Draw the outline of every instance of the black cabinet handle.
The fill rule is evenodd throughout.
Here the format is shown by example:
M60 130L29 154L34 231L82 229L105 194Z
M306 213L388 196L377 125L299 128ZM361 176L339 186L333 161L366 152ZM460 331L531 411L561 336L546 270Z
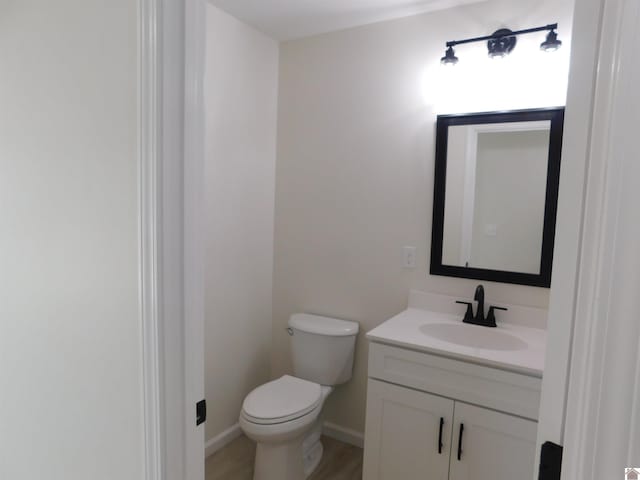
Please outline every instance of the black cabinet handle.
M457 456L458 461L462 460L461 459L462 451L462 441L464 428L464 424L462 422L460 425L459 438Z
M442 439L444 422L444 418L442 416L440 419L439 430L438 449L438 453L441 454L443 445Z

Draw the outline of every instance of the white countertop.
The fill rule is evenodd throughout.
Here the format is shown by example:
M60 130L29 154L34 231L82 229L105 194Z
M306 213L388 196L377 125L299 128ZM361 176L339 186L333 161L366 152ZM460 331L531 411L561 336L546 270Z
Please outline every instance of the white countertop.
M448 313L433 312L422 308L408 308L367 333L367 338L372 341L430 353L537 377L542 377L544 366L546 339L546 331L544 330L507 322L499 322L496 328L486 327L462 323L462 316ZM464 344L454 343L436 338L425 333L429 329L420 328L429 324L446 324L459 326L469 333ZM479 348L474 345L473 338L478 336L491 340L491 335L499 336L507 334L522 341L518 349L506 350Z

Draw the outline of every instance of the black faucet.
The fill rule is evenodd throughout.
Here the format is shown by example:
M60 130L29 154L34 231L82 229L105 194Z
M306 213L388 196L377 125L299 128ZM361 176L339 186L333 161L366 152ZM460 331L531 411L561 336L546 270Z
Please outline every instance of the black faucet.
M482 324L485 322L484 313L484 290L483 285L478 285L475 291L474 299L477 303L476 314L474 318L476 324Z
M488 327L496 327L495 310L502 310L506 312L507 308L492 306L490 307L486 318L484 316L484 289L482 285L478 285L475 292L474 299L477 303L476 313L474 317L473 313L472 302L456 301L456 303L465 304L468 306L462 322Z

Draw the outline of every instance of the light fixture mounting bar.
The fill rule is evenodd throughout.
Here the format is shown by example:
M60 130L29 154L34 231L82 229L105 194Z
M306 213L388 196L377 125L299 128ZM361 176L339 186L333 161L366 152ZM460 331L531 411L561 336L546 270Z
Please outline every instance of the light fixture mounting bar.
M452 47L457 45L483 41L505 37L510 37L518 35L531 33L541 31L548 31L556 30L559 24L555 23L543 26L519 30L510 32L500 35L495 35L495 34L461 40L455 40L446 42L446 47Z

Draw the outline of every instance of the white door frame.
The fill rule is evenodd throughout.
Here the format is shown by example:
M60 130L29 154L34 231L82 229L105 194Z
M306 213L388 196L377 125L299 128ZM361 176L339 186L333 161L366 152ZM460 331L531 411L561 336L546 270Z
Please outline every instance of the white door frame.
M591 133L591 123L599 40L600 8L601 0L583 0L576 3L574 14L571 63L565 117L557 218L556 223L563 226L557 230L554 248L553 272L549 305L545 367L542 385L537 442L536 469L535 480L537 477L540 446L547 440L563 446L572 338L574 325L579 265L582 237L583 212L587 166L588 145Z
M576 3L574 17L571 63L565 118L557 219L557 224L563 227L557 231L554 248L553 273L550 295L545 366L542 387L537 440L536 470L535 479L537 479L540 446L547 440L563 446L572 335L575 315L576 295L583 221L584 187L587 168L587 152L590 134L598 43L599 13L598 5L601 0L584 0Z
M204 79L206 36L206 0L185 0L184 87L184 135L184 262L185 335L184 339L185 353L186 423L185 480L204 480L205 438L205 425L195 428L195 403L205 397L204 378L204 315L205 295L204 291L205 239L205 186L204 182L205 128Z
M623 478L624 466L637 466L640 462L640 323L637 318L640 307L640 251L638 247L640 225L637 208L640 203L640 163L638 159L637 128L640 123L640 102L637 91L640 75L637 52L640 47L640 6L636 0L600 0L599 5L599 35L597 68L590 140L588 144L588 171L586 179L585 211L571 363L566 421L563 479L595 480L605 478Z
M471 258L473 230L473 220L475 208L476 173L477 161L477 148L478 132L474 129L479 125L472 125L467 127L467 138L465 150L465 166L464 175L463 198L462 221L460 243L460 266L471 266Z
M139 61L138 110L139 132L138 190L139 260L139 295L142 351L143 410L144 426L144 464L145 480L159 480L164 478L164 432L162 386L164 372L162 354L162 309L160 303L160 275L162 264L159 241L160 221L160 201L159 197L161 177L161 125L158 112L161 105L159 98L159 63L161 54L157 35L160 16L158 0L140 0L138 4L139 10L139 34L138 55Z
M547 351L541 403L538 444L548 440L565 445L562 470L562 480L623 478L623 467L640 462L640 356L637 351L640 334L637 318L640 291L637 206L640 202L639 177L635 129L640 122L640 104L637 99L638 65L636 52L640 45L640 9L636 0L584 0L576 3L572 56L563 153L558 222L563 228L557 239L550 304Z
M140 311L144 425L144 480L202 480L204 476L204 426L195 426L195 403L204 396L203 322L204 318L201 223L203 203L202 169L204 137L202 86L204 43L204 0L139 0L139 231Z

